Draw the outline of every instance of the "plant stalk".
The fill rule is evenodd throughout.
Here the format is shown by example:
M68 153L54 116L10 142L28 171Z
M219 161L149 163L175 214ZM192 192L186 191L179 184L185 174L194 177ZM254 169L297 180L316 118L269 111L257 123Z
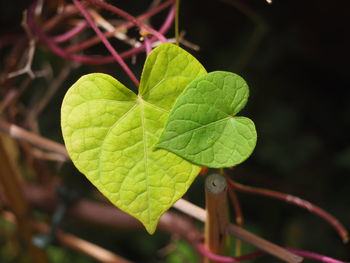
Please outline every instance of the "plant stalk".
M209 251L216 254L223 255L225 254L225 247L227 242L226 230L228 223L227 196L227 187L226 178L219 174L212 174L206 178L205 187L206 209L206 213L207 215L205 223L205 245ZM219 261L211 260L209 258L205 258L204 263L215 263Z
M0 134L0 161L1 165L0 176L0 181L11 209L15 215L18 222L18 230L20 235L23 239L25 245L30 255L34 262L41 263L47 263L49 262L45 253L40 249L36 247L32 244L33 230L30 224L30 220L29 209L26 198L23 195L20 187L19 180L19 176L13 159L11 159L5 144L5 137Z
M180 4L180 0L176 0L176 7L175 24L175 35L176 45L179 46L180 39L179 38L179 12Z

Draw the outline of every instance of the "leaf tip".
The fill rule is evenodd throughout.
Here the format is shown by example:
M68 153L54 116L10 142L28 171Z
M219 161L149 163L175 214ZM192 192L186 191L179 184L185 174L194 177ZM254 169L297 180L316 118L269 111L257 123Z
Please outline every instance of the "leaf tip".
M158 218L157 220L156 220L149 222L145 222L141 220L140 220L142 224L143 224L145 228L148 233L148 234L153 235L155 232L156 231L159 220Z
M154 234L156 230L156 226L149 227L145 226L147 232L151 235L153 235Z

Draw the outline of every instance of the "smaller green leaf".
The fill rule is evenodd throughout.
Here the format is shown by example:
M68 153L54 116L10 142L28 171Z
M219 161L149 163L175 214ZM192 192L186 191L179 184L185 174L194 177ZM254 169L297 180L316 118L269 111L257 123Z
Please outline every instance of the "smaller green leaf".
M158 148L162 148L174 153L196 164L215 168L235 166L248 158L255 147L257 137L254 123L250 119L243 117L237 117L236 115L246 104L249 94L249 90L245 81L239 76L233 73L228 72L216 71L205 75L194 80L189 84L177 100L171 111L165 127L157 145Z

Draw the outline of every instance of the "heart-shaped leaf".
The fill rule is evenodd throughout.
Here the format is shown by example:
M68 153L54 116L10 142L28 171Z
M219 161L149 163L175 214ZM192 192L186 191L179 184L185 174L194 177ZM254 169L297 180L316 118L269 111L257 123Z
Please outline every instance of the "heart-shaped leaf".
M239 76L233 73L228 72L216 71L207 74L192 81L177 100L170 114L165 128L156 147L165 149L174 153L196 164L215 168L228 167L236 165L247 159L252 152L256 144L256 130L253 122L249 118L235 116L246 104L249 94L249 90L245 81Z
M83 76L69 89L63 101L61 113L61 123L64 140L69 154L74 164L110 201L122 210L140 220L151 235L155 230L160 216L174 204L187 190L199 172L200 168L165 150L155 150L154 147L163 129L170 110L179 95L192 80L207 73L197 60L184 50L172 44L163 44L151 52L146 61L142 74L139 95L135 94L109 75L97 73Z

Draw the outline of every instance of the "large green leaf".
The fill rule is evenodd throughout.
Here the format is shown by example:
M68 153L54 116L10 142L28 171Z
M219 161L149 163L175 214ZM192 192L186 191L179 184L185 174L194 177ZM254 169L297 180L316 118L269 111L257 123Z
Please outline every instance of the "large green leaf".
M63 101L61 116L61 126L66 147L74 164L110 201L122 210L140 220L145 226L149 234L154 232L160 216L174 204L187 190L198 173L200 168L167 151L154 149L154 145L158 140L167 119L170 110L178 96L192 80L207 73L197 60L184 50L172 44L163 44L152 51L146 60L141 79L139 95L135 94L109 75L97 73L83 76L69 89Z
M249 94L249 90L245 81L239 76L233 73L218 71L210 73L198 78L191 82L176 102L170 113L166 126L156 147L165 149L174 153L196 164L216 168L234 166L244 161L252 152L256 144L256 133L254 124L250 119L243 117L237 117L236 115L246 104Z

